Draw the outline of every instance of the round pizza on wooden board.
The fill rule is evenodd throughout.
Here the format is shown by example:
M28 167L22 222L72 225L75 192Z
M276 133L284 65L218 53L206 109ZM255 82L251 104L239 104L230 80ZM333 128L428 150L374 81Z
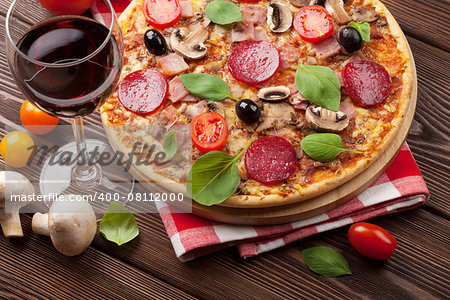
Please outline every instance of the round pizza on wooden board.
M118 151L128 154L136 143L144 144L136 155L145 155L153 144L162 149L163 140L172 126L191 127L192 143L183 153L194 161L193 166L175 161L161 166L134 163L132 172L172 191L185 193L188 181L188 193L200 204L234 207L261 208L295 203L321 195L354 178L382 155L397 135L409 107L414 79L414 67L407 42L397 23L381 2L368 0L340 1L256 1L152 0L134 0L119 18L124 40L124 64L121 80L117 89L101 108L101 114L107 135L113 147ZM167 132L152 136L135 128L143 125L167 127ZM178 136L178 148L183 139ZM163 14L166 8L172 13Z

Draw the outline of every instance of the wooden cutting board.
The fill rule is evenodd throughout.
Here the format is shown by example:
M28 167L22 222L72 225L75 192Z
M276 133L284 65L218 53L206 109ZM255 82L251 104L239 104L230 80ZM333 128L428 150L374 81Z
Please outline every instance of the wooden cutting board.
M408 45L410 61L413 72L413 87L411 95L410 104L400 128L397 136L381 156L366 169L356 177L333 190L316 197L300 202L287 205L263 208L237 208L218 206L206 207L192 200L192 213L201 217L220 222L234 224L260 225L281 224L300 220L316 216L339 206L355 197L369 187L391 164L395 159L407 137L414 115L417 99L417 76L414 61L411 50ZM162 188L154 184L149 182L147 178L136 169L131 167L130 172L142 185L151 191L157 191L161 192Z

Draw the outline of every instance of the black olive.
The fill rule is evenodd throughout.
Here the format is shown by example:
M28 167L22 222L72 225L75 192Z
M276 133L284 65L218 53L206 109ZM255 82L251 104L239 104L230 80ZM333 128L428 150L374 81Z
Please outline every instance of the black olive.
M149 52L154 55L162 55L166 53L167 51L167 46L165 38L157 31L153 29L152 30L148 30L144 35L144 42Z
M244 122L248 124L250 124L254 123L258 121L260 116L260 110L258 106L252 100L248 99L245 99L238 101L235 108L237 116Z
M316 0L314 1L313 1L311 5L315 5L324 6L325 4L325 0Z
M339 42L344 50L350 53L352 53L361 49L363 40L360 34L357 29L354 28L349 26L345 26L347 27L342 28L339 34Z

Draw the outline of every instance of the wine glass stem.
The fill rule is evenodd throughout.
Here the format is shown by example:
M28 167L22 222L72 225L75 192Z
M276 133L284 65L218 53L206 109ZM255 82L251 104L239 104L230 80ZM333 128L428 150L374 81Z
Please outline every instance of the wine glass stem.
M72 168L71 177L72 184L79 188L83 190L89 190L96 187L101 183L102 179L102 174L100 166L94 160L94 158L90 158L86 144L85 136L83 126L83 122L82 118L77 118L71 120L72 127L75 139L77 150L77 164Z

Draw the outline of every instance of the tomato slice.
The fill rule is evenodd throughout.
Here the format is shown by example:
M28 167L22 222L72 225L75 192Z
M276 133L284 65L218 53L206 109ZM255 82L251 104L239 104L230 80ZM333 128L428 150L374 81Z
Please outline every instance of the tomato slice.
M143 6L143 10L144 16L147 22L154 27L160 29L166 28L171 26L178 22L181 17L181 6L179 0L145 0Z
M321 41L329 37L333 34L333 20L331 16L325 8L321 6L314 5L312 6L304 6L295 14L293 24L295 29L302 39L308 42L312 43L316 43Z
M191 132L192 140L194 144L201 152L206 153L210 151L217 150L221 150L225 145L227 141L228 134L228 130L226 121L223 116L216 112L210 112L197 115L191 122Z

